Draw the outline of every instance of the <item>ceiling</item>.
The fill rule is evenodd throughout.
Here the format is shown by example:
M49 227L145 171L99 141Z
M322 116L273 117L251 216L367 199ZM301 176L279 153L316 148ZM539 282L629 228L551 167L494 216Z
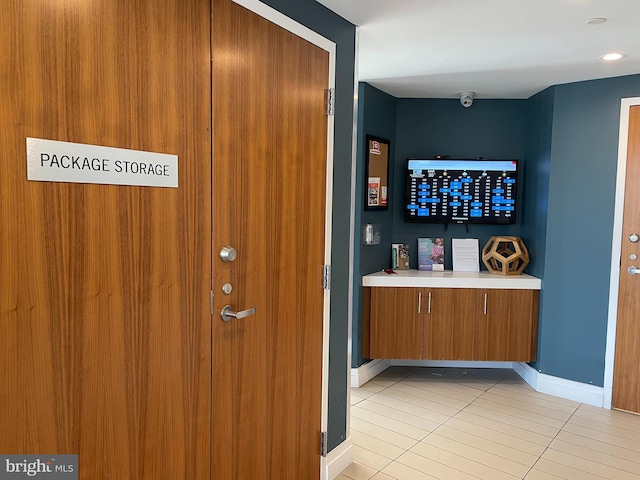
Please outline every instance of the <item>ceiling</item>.
M469 91L476 92L476 98L524 99L552 85L640 73L640 0L316 0L359 27L358 79L398 98L457 98L460 92ZM627 54L624 59L614 62L605 62L599 57L613 51ZM585 21L595 17L606 18L605 23L589 26Z

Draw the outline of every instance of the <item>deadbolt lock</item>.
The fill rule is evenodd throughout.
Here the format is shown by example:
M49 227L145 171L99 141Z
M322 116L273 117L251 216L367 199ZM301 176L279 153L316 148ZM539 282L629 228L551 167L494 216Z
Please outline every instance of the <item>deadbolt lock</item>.
M223 262L231 262L235 260L237 256L237 254L236 250L232 247L228 245L226 245L221 249L220 253L220 257Z

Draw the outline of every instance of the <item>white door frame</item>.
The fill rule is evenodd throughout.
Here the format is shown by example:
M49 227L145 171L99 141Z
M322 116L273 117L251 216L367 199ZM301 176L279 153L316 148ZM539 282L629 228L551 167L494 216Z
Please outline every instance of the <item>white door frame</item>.
M640 105L640 96L631 98L622 98L621 103L618 156L615 201L612 247L607 334L605 356L604 389L604 408L611 409L616 336L620 267L625 187L629 121L629 113L632 106Z
M329 73L327 83L328 88L335 88L336 50L336 44L333 42L258 0L232 0L236 3L271 22L308 41L329 53ZM333 200L333 169L334 147L334 116L329 114L327 124L326 196L325 242L324 265L331 265L332 204ZM330 303L330 290L324 289L323 335L321 428L323 432L327 432L328 417L329 349ZM327 457L321 457L321 480L328 479ZM290 368L296 368L293 364Z

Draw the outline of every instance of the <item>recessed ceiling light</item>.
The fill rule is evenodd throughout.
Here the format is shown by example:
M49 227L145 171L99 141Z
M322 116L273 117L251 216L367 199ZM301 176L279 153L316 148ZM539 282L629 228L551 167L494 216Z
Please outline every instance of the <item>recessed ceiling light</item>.
M620 53L614 52L601 56L601 59L607 61L612 61L619 60L625 57L625 55Z
M606 18L600 17L595 17L587 20L586 23L588 25L598 25L603 23L606 22Z

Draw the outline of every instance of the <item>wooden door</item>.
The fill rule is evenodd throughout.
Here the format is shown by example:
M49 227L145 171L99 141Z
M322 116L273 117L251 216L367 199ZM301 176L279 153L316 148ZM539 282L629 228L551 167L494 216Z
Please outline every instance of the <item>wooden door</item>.
M79 479L210 479L210 190L210 1L91 0L0 1L0 267L0 452L19 454L79 454ZM38 182L26 180L25 137L31 137L174 154L178 154L179 189L167 188Z
M481 299L482 304L479 309L478 323L477 348L477 360L490 361L520 361L529 362L535 360L537 337L538 302L539 292L531 290L498 289L481 290Z
M419 288L377 287L371 289L370 322L370 341L369 354L371 358L382 359L422 359L422 353L423 317L422 310L425 306L424 290Z
M424 323L424 341L423 358L433 360L475 360L476 348L476 321L479 311L478 290L472 289L460 289L436 288L429 290L426 296L426 301Z
M322 281L325 246L327 124L325 92L330 74L328 53L228 0L213 0L213 64L213 275L213 478L223 480L311 479L320 477L320 445L324 291ZM253 315L224 322L218 313L228 304L235 312L256 308ZM238 258L225 264L218 253L228 244L236 250Z
M634 233L640 236L640 194L637 187L640 181L640 106L631 106L629 114L629 122L624 206L618 303L612 403L613 408L640 413L640 370L638 360L640 356L640 274L630 274L627 269L632 266L640 267L640 260L631 260L631 254L640 257L640 242L633 242L628 238Z

